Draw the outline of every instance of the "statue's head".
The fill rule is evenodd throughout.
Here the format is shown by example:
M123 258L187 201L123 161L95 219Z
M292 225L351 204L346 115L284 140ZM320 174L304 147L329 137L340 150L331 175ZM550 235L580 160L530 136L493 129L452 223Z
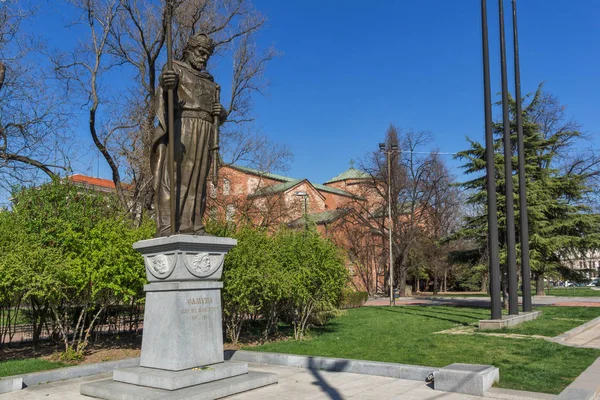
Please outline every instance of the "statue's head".
M183 51L183 58L194 68L198 70L204 70L208 60L212 54L214 49L214 42L207 34L199 33L191 37L188 41Z

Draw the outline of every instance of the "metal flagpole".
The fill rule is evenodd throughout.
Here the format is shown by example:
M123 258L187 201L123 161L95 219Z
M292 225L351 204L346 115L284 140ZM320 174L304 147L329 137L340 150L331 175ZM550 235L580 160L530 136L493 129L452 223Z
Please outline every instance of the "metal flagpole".
M176 141L174 129L174 93L172 89L168 89L167 94L168 122L168 132L169 150L168 155L170 188L169 186L170 210L170 216L171 234L178 233L176 179L175 152L177 146L175 142ZM172 17L173 5L172 0L167 0L167 21L166 26L167 48L167 71L173 71L172 42Z
M506 201L506 230L507 252L508 280L509 304L509 315L518 315L518 289L516 265L515 237L513 187L512 176L512 147L510 135L510 122L508 104L508 94L505 39L504 20L503 0L498 0L499 6L500 44L501 58L502 92L503 126L504 146L505 181Z
M500 286L499 258L496 193L494 162L494 149L492 125L489 55L488 41L487 8L486 0L481 0L482 33L483 57L484 95L485 123L486 159L487 191L488 229L489 264L490 284L491 319L501 319Z
M528 217L526 191L525 163L524 150L521 95L518 38L517 21L516 0L512 0L513 22L514 56L515 90L516 112L517 135L518 141L518 160L519 194L520 226L521 259L523 311L528 312L532 312L531 285L531 274L529 260L529 242Z

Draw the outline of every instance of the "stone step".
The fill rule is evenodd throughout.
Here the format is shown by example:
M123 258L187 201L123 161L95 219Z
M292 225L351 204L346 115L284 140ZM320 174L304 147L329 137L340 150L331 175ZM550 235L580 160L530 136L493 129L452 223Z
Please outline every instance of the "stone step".
M121 382L117 382L111 379L82 384L80 388L80 394L107 400L152 400L156 399L167 400L213 400L277 383L278 379L277 374L250 371L246 374L229 378L171 391L163 389L139 386Z
M133 367L115 370L113 374L113 380L120 382L136 385L168 390L175 390L187 387L203 384L208 382L220 380L248 373L248 364L244 362L239 362L227 361L223 363L210 365L199 368L190 369L181 371L172 371L141 367Z

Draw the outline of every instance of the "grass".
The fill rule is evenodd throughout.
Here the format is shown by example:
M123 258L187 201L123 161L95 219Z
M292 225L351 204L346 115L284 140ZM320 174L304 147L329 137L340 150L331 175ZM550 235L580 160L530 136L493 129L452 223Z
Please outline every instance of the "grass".
M0 362L0 377L24 374L29 373L60 368L71 365L60 362L54 362L38 358L31 358L27 359L4 361Z
M527 335L539 335L551 337L557 336L600 316L600 307L540 307L533 310L542 310L541 316L537 319L517 326L509 329L505 329L499 332L522 334Z
M458 307L407 306L403 307L371 307L349 310L347 315L333 320L323 327L315 330L309 339L301 341L282 341L251 348L249 350L369 360L441 367L454 363L490 364L500 368L500 381L498 387L558 394L567 386L600 355L600 350L567 347L540 339L516 339L483 335L450 335L433 333L455 327L476 324L478 320L488 318L490 312L485 309ZM542 320L547 324L555 324L551 317L573 314L575 307L562 311L547 307L543 311L549 310L550 318ZM594 317L578 310L575 315L581 320ZM554 330L566 329L566 325L561 323L561 327ZM534 331L545 329L538 326Z
M20 309L18 313L17 318L16 325L30 324L32 323L32 319L30 313L30 311L26 309ZM5 326L6 321L2 320L0 323L0 326ZM11 321L11 323L15 323L13 322ZM10 316L13 317L13 315Z
M554 288L547 288L545 291L547 295L558 296L581 297L600 297L600 290L595 290L590 287L566 287L568 288L560 287Z

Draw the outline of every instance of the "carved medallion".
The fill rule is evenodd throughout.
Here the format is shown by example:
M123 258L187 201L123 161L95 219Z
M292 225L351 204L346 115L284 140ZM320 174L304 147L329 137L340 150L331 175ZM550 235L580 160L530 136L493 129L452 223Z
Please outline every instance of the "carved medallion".
M214 274L222 268L224 256L223 254L204 253L187 253L184 258L184 263L189 272L193 275L200 278L207 278L210 276L212 277L208 279L219 279L221 274Z
M147 257L145 259L147 268L152 275L158 278L165 278L171 273L175 266L177 256L173 255L158 254L153 256Z
M193 270L201 274L205 274L209 272L211 268L211 260L208 253L199 253L194 256L192 260L191 266Z

